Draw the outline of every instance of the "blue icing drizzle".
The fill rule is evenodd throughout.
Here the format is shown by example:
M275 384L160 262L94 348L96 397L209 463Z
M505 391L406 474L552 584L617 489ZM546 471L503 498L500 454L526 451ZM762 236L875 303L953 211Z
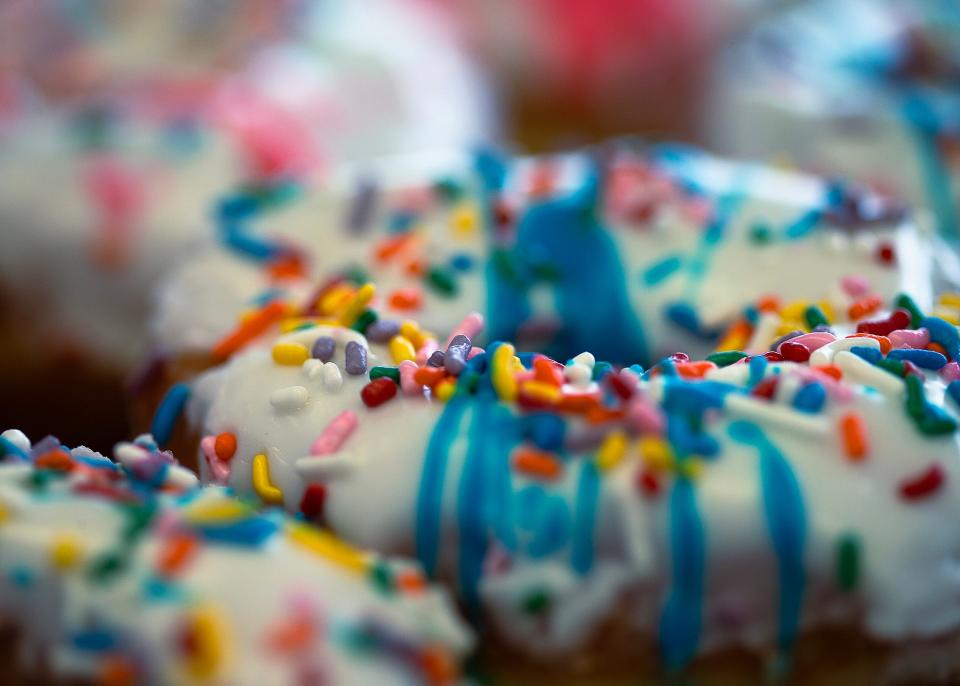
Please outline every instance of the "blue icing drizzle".
M661 653L668 668L677 669L685 665L694 657L699 642L702 625L702 604L706 555L706 538L703 524L696 501L696 494L692 483L682 478L676 480L671 490L669 502L670 544L672 567L670 594L660 620L659 632Z
M819 208L814 208L805 211L784 228L784 237L788 240L798 240L804 238L815 230L822 216L822 210Z
M650 286L658 285L668 278L683 266L683 259L678 255L670 255L649 266L642 274L642 279L645 285Z
M616 243L597 217L596 204L600 181L594 169L583 187L570 195L546 200L530 207L520 220L514 246L493 250L486 266L488 323L491 338L516 340L523 325L531 320L530 290L537 285L548 285L554 294L560 328L543 348L545 353L560 360L588 349L601 359L629 362L648 359L648 349L643 330L628 297L628 284Z
M596 467L592 461L586 461L582 466L579 476L577 488L577 497L574 522L573 543L571 554L571 565L576 572L582 575L589 572L593 563L594 550L593 541L594 529L600 486L600 476Z
M806 581L804 566L804 553L807 529L806 512L799 484L787 460L756 424L746 421L735 421L728 426L728 433L732 439L755 448L759 452L760 462L759 466L764 512L771 541L778 560L778 573L780 592L778 612L778 645L783 651L790 648L797 634Z
M931 105L920 93L907 93L902 106L903 116L915 140L927 196L936 216L939 234L947 238L957 238L958 234L957 213L950 187L950 176L938 146L937 138L941 127L939 118Z

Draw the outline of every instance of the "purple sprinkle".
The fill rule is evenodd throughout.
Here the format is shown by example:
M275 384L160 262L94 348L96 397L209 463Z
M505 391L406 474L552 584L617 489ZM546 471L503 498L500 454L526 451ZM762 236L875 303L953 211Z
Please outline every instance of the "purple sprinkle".
M348 211L346 222L348 231L354 234L360 234L366 232L373 220L376 210L378 191L377 185L372 178L366 177L358 180L354 197Z
M821 332L834 333L832 327L827 324L818 324L811 332Z
M322 336L315 341L312 347L312 357L320 360L324 362L330 361L333 357L335 350L336 344L333 338L328 336Z
M780 345L784 342L792 339L804 334L805 332L798 330L794 330L774 340L770 347L770 351L776 351Z
M364 346L355 341L351 341L346 344L345 357L345 368L347 373L353 375L361 375L367 372L367 352Z
M366 337L372 342L383 343L387 342L399 333L400 327L396 321L384 319L379 319L368 327L365 333Z
M444 365L449 374L458 375L462 372L466 365L466 360L472 347L472 343L466 335L458 334L451 341L445 354Z
M440 368L444 366L445 356L444 352L440 350L435 350L430 356L427 361L427 366Z

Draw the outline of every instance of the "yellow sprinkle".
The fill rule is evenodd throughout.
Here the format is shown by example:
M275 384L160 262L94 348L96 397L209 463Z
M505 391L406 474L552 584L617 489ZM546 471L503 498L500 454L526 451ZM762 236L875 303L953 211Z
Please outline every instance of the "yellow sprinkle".
M960 308L960 293L947 292L940 295L938 299L938 304L949 307Z
M433 397L442 402L447 402L454 393L456 386L456 382L451 379L444 379L433 388Z
M514 374L513 363L515 350L513 345L506 342L497 347L494 353L491 365L492 369L492 384L498 395L502 400L513 401L517 396L517 382Z
M279 365L299 366L309 358L309 352L305 345L298 343L276 343L272 350L272 356L275 363Z
M287 528L287 533L291 541L312 553L349 571L364 575L369 567L370 555L351 546L329 533L306 524L296 523L290 523Z
M346 327L352 326L357 319L362 313L374 296L376 289L373 283L368 282L359 288L340 308L338 318L340 324Z
M182 511L185 521L194 525L210 524L233 521L251 514L251 508L239 501L234 499L224 497L215 499L207 498L188 506Z
M389 343L389 350L395 364L399 364L404 361L408 360L412 361L416 359L416 351L411 341L402 335L398 334L392 338Z
M808 328L805 322L801 322L797 320L792 321L782 321L779 325L776 332L776 338L790 333L797 330L805 330Z
M4 523L10 519L10 513L8 509L4 506L0 504L0 524Z
M743 350L749 340L747 336L745 336L738 332L734 332L722 339L717 347L718 352L738 350Z
M190 649L186 656L185 665L188 672L192 677L198 680L208 680L215 676L226 661L227 653L227 638L225 625L218 614L210 607L201 607L192 610L187 620L191 636Z
M672 451L668 443L661 438L650 436L646 436L639 439L638 446L641 458L645 465L652 469L659 471L665 471L671 468L673 464L673 458Z
M82 549L78 540L73 536L65 534L56 536L52 542L50 550L50 559L54 567L61 570L65 570L75 566L82 556Z
M266 504L275 505L279 505L283 504L283 492L270 481L269 462L267 456L261 453L256 455L253 460L252 467L252 481L254 490Z
M355 289L346 284L342 283L329 289L319 300L317 304L317 308L321 314L328 315L332 315L340 311L346 302L353 296Z
M281 321L280 330L283 333L287 333L305 326L307 324L315 326L340 326L338 320L326 317L289 317Z
M418 324L412 320L406 320L401 323L399 331L400 335L406 338L411 342L415 349L419 349L423 344L425 340L425 337Z
M606 437L600 446L595 459L597 467L602 471L607 471L614 468L623 461L627 451L627 437L625 433L621 431L614 431Z
M784 306L781 311L781 317L786 320L803 321L804 314L809 304L807 301L795 301Z
M953 325L956 326L960 325L960 317L956 311L939 306L933 308L932 315L941 318Z
M467 235L472 233L478 225L479 221L479 213L475 206L466 202L461 204L452 212L451 221L452 225L456 233L460 235Z
M522 387L524 394L538 400L548 403L558 403L562 396L561 389L552 384L540 381L532 380L524 383Z
M818 302L818 305L826 318L830 322L835 322L835 309L831 302L824 300Z
M695 457L689 457L679 462L678 469L681 475L690 480L697 480L702 474L705 467L705 460Z

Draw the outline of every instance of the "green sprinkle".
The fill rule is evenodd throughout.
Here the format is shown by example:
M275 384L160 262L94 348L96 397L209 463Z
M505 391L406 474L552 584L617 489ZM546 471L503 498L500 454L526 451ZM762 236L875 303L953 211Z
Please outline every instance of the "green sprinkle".
M443 201L450 202L456 201L463 196L464 190L463 186L455 179L450 177L446 177L438 180L434 185L434 189Z
M398 367L382 366L374 366L370 371L369 377L372 381L378 378L386 377L389 378L399 385L400 381L400 375Z
M426 283L435 291L444 296L455 296L458 292L458 284L449 270L444 267L438 266L433 266L426 272Z
M844 591L850 591L856 588L860 574L860 545L859 538L854 534L846 534L840 538L837 549L836 564L837 584Z
M388 566L382 560L377 560L372 566L370 574L374 586L381 592L391 592L393 589L393 580Z
M907 413L915 422L919 422L926 414L926 401L924 395L922 381L917 375L908 375L905 380L907 393L905 405Z
M751 228L750 235L750 240L757 245L767 245L771 240L771 231L769 227L763 224L756 224Z
M524 612L528 614L541 614L549 609L551 602L549 594L544 589L538 589L529 594L523 599L521 607Z
M888 359L884 358L874 363L874 365L894 375L902 378L906 376L906 367L902 360Z
M125 541L130 542L134 541L141 537L146 531L153 520L156 511L156 507L152 505L130 505L125 507L125 513L127 517L127 521L122 534Z
M456 389L457 393L462 392L466 394L471 394L475 392L479 384L479 376L477 372L471 370L463 373L459 376Z
M494 248L491 253L491 260L494 268L502 277L513 285L519 287L525 287L525 281L516 267L514 259L508 251L502 248Z
M127 560L122 554L115 552L106 552L93 560L87 572L91 581L99 583L108 582L112 577L125 569L127 565Z
M954 432L957 428L956 422L950 417L943 412L928 411L917 423L918 427L922 434L929 436L948 434Z
M706 360L714 363L719 367L725 367L731 365L744 358L749 357L747 353L740 351L722 351L713 353L707 356Z
M830 322L829 321L820 307L816 305L811 305L805 309L804 315L807 325L811 330L822 325L829 326Z
M365 310L361 314L351 326L350 328L362 334L364 334L370 325L377 321L378 317L377 313L373 310L369 308Z
M905 293L901 293L896 298L894 302L896 307L908 311L911 317L911 328L918 328L925 316L912 298Z

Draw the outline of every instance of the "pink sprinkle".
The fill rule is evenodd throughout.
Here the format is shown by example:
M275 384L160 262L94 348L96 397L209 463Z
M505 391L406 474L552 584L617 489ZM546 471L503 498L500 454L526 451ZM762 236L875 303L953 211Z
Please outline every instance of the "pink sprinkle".
M215 483L221 485L226 484L231 472L231 463L220 460L215 451L215 445L216 437L211 435L205 437L201 440L200 445L206 464Z
M664 417L658 410L656 406L645 398L635 396L635 399L630 402L627 409L626 420L629 425L641 433L652 433L661 434L664 430Z
M446 342L444 349L448 348L454 337L461 334L466 336L472 341L483 328L484 324L484 316L476 312L470 312L463 320L452 332Z
M812 332L790 339L791 343L799 344L808 349L808 351L812 352L825 345L833 342L837 339L832 333L826 332Z
M845 292L851 297L858 298L867 294L870 288L869 283L864 277L857 275L849 275L841 278L841 286Z
M926 348L930 341L929 331L924 328L913 330L901 329L890 332L888 336L894 348L914 348L921 349Z
M849 402L853 399L854 395L853 387L837 380L828 374L813 368L798 365L795 369L796 375L805 381L815 381L823 385L826 389L831 398L838 402L843 403Z
M417 383L414 379L414 375L419 367L416 363L410 360L405 360L398 365L400 377L400 384L401 390L404 395L413 396L422 395L423 391L423 386Z
M349 410L344 410L331 421L311 446L310 455L327 455L336 453L356 428L358 423L356 414Z
M945 381L950 382L960 379L960 365L955 361L949 362L941 368L940 373L942 377Z
M416 355L417 363L421 366L425 365L427 361L434 352L439 349L437 340L431 338L425 340L424 344L417 350Z
M469 353L467 355L467 360L471 359L477 355L481 354L486 351L482 348L477 346L473 346Z

